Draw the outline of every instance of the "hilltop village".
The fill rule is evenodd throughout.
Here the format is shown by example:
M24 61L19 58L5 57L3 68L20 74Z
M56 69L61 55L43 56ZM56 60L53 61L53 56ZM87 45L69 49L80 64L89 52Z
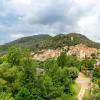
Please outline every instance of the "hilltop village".
M100 49L98 49L85 46L87 45L82 44L78 44L78 45L68 47L68 46L63 47L63 50L67 51L67 55L71 55L75 56L79 59L91 58L92 57L92 53L93 55L94 53L97 58L98 60L100 57L100 53L99 55ZM46 50L42 50L35 53L31 53L32 57L37 60L42 61L43 61L49 58L57 58L60 54L62 51L62 49L55 49L57 50L52 49L48 49Z

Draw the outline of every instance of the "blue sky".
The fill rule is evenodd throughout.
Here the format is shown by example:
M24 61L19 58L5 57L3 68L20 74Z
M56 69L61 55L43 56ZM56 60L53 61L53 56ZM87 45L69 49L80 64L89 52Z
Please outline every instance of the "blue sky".
M37 34L47 34L45 33L52 35L60 33L64 33L77 32L82 34L85 35L91 39L95 41L100 42L100 27L99 29L100 23L100 0L0 0L0 44L2 44L16 39L22 37Z

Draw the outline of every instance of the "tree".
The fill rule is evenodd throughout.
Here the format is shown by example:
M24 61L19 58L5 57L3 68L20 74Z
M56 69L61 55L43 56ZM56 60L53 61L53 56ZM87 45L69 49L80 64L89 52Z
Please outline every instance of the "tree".
M4 92L0 92L0 100L14 100L14 98L13 98L11 93Z
M8 63L10 63L11 66L15 65L19 65L20 63L21 57L21 53L19 49L17 48L15 47L17 46L14 46L10 47L7 55L7 59Z
M34 87L32 90L31 95L31 99L34 100L44 100L42 94L43 91L40 90L40 88Z
M68 68L69 67L75 67L79 69L80 71L80 66L81 66L80 62L76 57L69 55L67 57L66 63Z
M75 69L77 68L71 68L71 66L77 66L77 63L72 59L75 59L71 56L66 56L66 53L64 52L61 53L57 60L53 59L49 59L45 61L42 63L41 64L42 67L39 66L41 65L38 65L37 61L33 60L31 57L29 52L27 51L24 52L22 57L22 54L20 54L20 50L14 46L10 48L9 47L9 51L7 55L7 59L8 63L3 62L0 66L0 93L3 92L8 93L8 92L12 94L11 96L7 95L7 97L12 98L14 98L14 100L55 100L59 98L64 99L72 96L73 94L74 96L73 86L72 88L73 80L77 77L78 71ZM41 71L44 71L44 74L38 74L37 71L38 68L44 69ZM4 98L3 96L2 98ZM9 98L8 100L10 100ZM66 67L67 66L69 67Z
M57 59L57 62L58 66L65 67L63 66L70 67L77 67L80 71L80 65L81 67L80 61L75 57L70 55L66 55L65 51L64 53L63 51Z
M19 90L20 86L20 70L19 72L18 67L15 66L11 67L10 67L8 63L2 63L4 64L0 65L0 90L4 92L7 91L11 92L13 96L14 95L15 95L18 90Z
M22 75L21 79L22 83L22 87L23 85L30 88L31 90L31 86L35 84L34 83L36 72L36 66L37 66L35 61L30 58L25 58L23 61Z
M52 75L53 77L55 73L58 67L58 66L55 60L53 59L48 59L44 62L44 66L43 64L46 74L47 74L52 77Z
M52 78L47 75L46 75L44 76L43 77L43 84L42 82L43 88L42 86L43 90L43 95L46 100L52 100L54 95L53 93L55 92L53 92L55 88L54 88L52 80Z
M30 97L30 93L28 89L26 88L21 88L17 95L16 94L15 100L30 100L31 98Z
M60 88L62 88L61 94L62 92L62 91L67 94L69 92L70 88L70 84L72 84L71 77L70 79L68 68L64 67L65 68L58 67L56 71L55 72L54 76L52 76L53 81L55 86L58 88L60 85ZM60 91L59 90L59 92L60 92Z
M74 80L78 77L79 71L78 69L74 67L70 67L69 70L69 74L72 79L73 80Z
M44 85L48 87L45 87L45 89L47 89L45 93L42 94L46 95L46 93L49 87L51 87L49 92L48 93L50 92L51 96L48 98L52 98L49 100L52 100L54 98L63 97L64 92L66 94L70 92L71 92L70 87L70 86L72 83L72 79L70 77L69 71L67 67L59 67L56 62L56 61L52 59L49 59L45 61L44 66L44 67L46 71L45 76L46 76L45 79L43 77L43 83L46 78L46 83L49 82L48 85ZM51 84L52 82L53 86L52 85L48 86L50 84ZM41 81L40 83L42 84Z
M81 65L85 67L85 69L90 70L92 70L94 67L95 62L96 64L96 60L92 59L86 59L81 61Z
M94 53L91 54L92 59L96 59L96 54Z
M57 59L57 62L58 66L65 67L63 66L67 66L66 60L67 62L66 53L64 52L63 51Z

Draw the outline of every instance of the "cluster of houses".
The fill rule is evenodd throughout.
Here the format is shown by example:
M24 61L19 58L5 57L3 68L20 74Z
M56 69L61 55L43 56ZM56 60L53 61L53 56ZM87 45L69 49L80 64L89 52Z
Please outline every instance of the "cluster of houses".
M43 61L49 58L57 58L60 54L60 50L57 50L49 49L47 50L43 50L36 53L33 53L31 54L33 58L39 61Z
M73 55L80 59L89 58L91 58L91 54L99 52L100 50L99 50L95 48L91 48L86 46L87 45L81 44L77 44L79 45L71 46L69 49L68 54Z
M64 49L68 50L67 54L70 55L76 56L78 59L91 58L91 54L96 53L97 53L99 54L95 56L97 57L95 58L100 59L100 49L92 48L85 46L87 45L82 44L78 44L78 45L67 47L69 46L65 46ZM39 61L43 61L49 58L57 58L60 54L62 50L57 50L59 49L54 50L52 49L48 49L46 50L38 51L37 53L33 53L31 54L33 58ZM95 67L99 67L98 66L100 67L100 60L97 60L97 64L95 64Z

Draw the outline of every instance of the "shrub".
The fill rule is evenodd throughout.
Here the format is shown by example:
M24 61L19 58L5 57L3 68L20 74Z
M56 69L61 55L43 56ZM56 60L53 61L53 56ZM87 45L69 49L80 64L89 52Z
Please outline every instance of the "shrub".
M77 68L73 67L69 68L69 76L74 80L78 77L79 71Z
M14 46L10 47L7 55L7 59L8 63L12 64L11 65L11 66L15 65L19 65L20 64L21 56L20 50Z
M2 92L0 94L0 100L14 100L14 99L11 94L12 93Z
M93 97L94 100L100 100L100 93L96 93Z

